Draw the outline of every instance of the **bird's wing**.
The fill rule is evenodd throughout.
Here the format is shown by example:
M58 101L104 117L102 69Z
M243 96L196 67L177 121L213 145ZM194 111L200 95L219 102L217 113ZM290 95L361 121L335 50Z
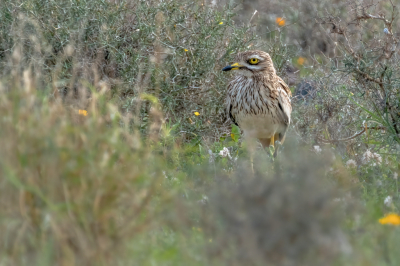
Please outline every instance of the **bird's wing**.
M226 112L229 116L232 122L237 126L239 126L235 119L234 114L232 112L232 98L231 100L232 95L229 94L229 92L231 88L232 85L230 83L228 86L228 94L226 98Z
M280 112L281 121L286 125L290 125L290 118L291 112L292 110L290 96L291 98L291 92L289 88L284 81L280 78L279 78L278 95L278 105Z
M230 105L229 108L229 116L232 122L237 126L239 126L234 117L231 111L232 109L232 105Z
M292 95L291 91L288 85L278 76L278 81L279 85L283 88L289 97L293 96Z

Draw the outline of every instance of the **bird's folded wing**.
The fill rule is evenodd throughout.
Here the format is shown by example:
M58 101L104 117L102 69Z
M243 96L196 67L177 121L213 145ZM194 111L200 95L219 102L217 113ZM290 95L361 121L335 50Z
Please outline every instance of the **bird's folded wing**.
M290 98L292 95L291 91L288 85L278 76L278 82L279 84L287 94Z
M232 103L233 105L230 95L228 95L225 100L226 112L227 115L236 126L238 126L238 123L236 122L234 114L232 112L232 106L233 108ZM231 85L231 84L228 86L228 92L230 88L229 88Z
M278 89L278 94L279 92L278 99L278 103L280 114L281 120L285 125L289 125L290 123L290 117L292 109L290 100L291 92L289 88L283 80L279 78L279 83L280 87Z
M235 118L232 112L232 105L233 104L229 103L228 107L228 111L227 109L230 118L233 123L237 126L239 126L235 119Z

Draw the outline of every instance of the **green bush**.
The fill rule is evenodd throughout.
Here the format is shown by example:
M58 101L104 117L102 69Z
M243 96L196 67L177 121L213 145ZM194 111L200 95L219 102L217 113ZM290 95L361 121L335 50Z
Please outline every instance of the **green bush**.
M256 36L247 27L236 27L232 19L234 15L231 6L219 11L203 5L201 1L146 1L115 3L103 1L24 1L18 6L12 1L6 1L3 6L2 24L1 33L4 37L0 43L3 59L9 57L16 46L23 55L23 64L30 64L44 75L45 85L53 84L53 89L62 94L70 93L83 94L79 81L84 80L96 81L101 80L109 84L125 113L140 111L138 126L147 129L150 104L139 104L142 92L157 95L163 108L165 119L173 123L179 123L179 129L184 132L211 133L217 131L226 120L221 104L225 96L226 78L219 71L232 59L232 55L250 44L257 46ZM6 59L0 66L3 72L11 71ZM194 111L200 112L200 116L195 117Z

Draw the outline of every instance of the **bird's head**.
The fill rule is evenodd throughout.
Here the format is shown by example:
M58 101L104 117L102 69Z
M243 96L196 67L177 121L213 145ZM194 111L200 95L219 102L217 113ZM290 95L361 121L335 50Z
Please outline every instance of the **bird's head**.
M248 76L259 75L259 74L264 75L275 75L276 73L273 63L269 54L265 52L257 50L249 51L238 53L235 59L236 62L223 68L222 71L229 71L233 70L237 71L238 75Z

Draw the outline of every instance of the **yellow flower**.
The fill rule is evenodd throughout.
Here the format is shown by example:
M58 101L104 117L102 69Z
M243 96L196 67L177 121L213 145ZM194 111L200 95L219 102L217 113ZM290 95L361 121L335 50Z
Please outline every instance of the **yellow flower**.
M384 217L380 219L379 218L379 223L382 224L383 224L400 225L400 216L397 214L393 213L389 213Z
M88 114L86 110L82 110L80 108L78 112L80 115L87 116L87 114Z
M223 23L224 22L220 22L219 25L222 25Z
M186 52L190 51L188 49L184 49L185 53Z
M193 113L197 116L201 115L200 114L200 113L196 111L196 112Z
M231 138L234 139L235 136L232 132L231 134Z
M301 57L300 56L297 60L297 62L299 65L303 65L305 61L305 58Z
M280 17L279 17L277 18L276 19L276 24L281 27L285 25L285 19Z

